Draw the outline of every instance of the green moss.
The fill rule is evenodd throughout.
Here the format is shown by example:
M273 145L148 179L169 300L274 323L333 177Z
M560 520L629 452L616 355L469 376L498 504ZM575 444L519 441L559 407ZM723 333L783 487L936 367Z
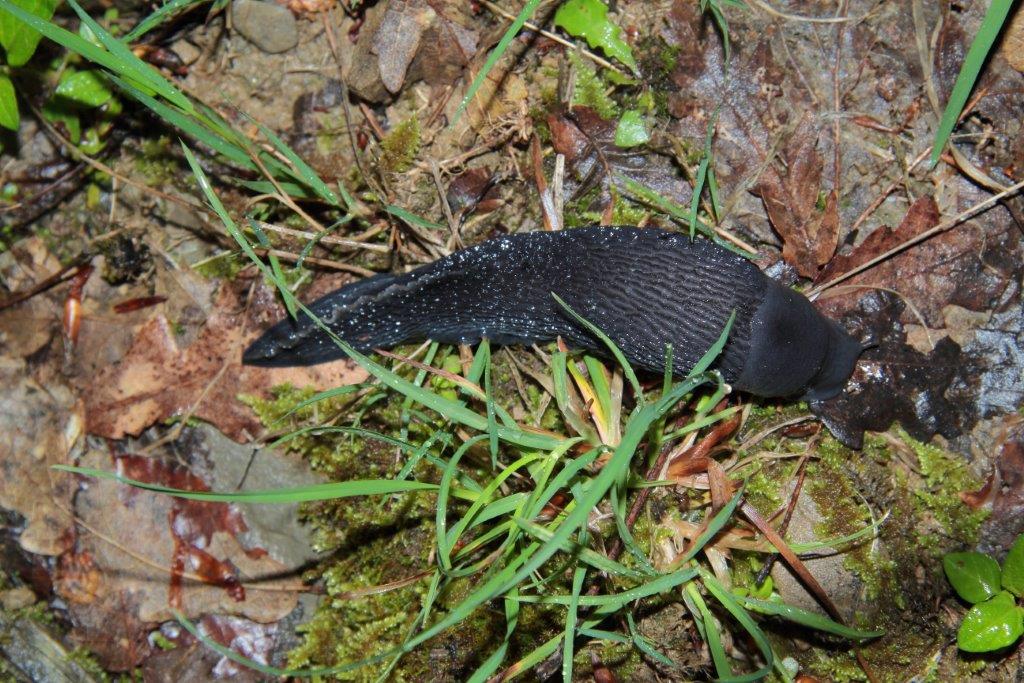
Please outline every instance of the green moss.
M608 93L612 86L605 81L589 61L583 59L574 51L569 51L568 57L576 75L572 104L591 107L603 118L610 119L617 117L621 109L618 104Z
M916 441L902 430L897 430L899 437L916 455L925 486L913 489L918 512L932 516L941 527L944 534L967 546L976 544L981 524L990 513L985 509L972 510L964 504L960 496L962 492L976 490L984 483L970 471L962 457L947 452L936 446ZM922 533L921 541L934 552L941 552L940 546L949 540L934 538L934 534Z
M99 662L94 654L84 647L77 647L67 653L67 659L77 664L95 680L100 681L105 683L112 680L110 675L106 671Z
M207 278L214 278L232 280L237 274L251 263L245 255L237 252L226 252L203 261L193 266L193 270L200 275Z
M145 179L147 185L158 187L173 184L180 171L180 161L175 155L174 150L178 147L167 135L154 138L147 138L142 141L140 147L140 154L134 158L134 165L136 169Z
M380 143L381 151L379 162L382 171L400 173L409 170L419 151L421 143L421 135L418 117L414 116L395 126Z

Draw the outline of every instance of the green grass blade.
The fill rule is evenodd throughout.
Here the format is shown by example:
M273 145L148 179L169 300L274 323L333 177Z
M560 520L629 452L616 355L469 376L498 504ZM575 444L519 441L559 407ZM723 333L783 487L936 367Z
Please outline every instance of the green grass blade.
M495 415L495 405L491 385L491 362L486 362L484 369L484 384L487 424L487 430L489 438L489 450L492 469L497 469L498 465L498 446L497 423Z
M714 361L721 353L725 345L736 317L736 312L734 308L730 315L723 330L716 341L708 350L689 372L688 377L694 377L705 373Z
M500 486L511 476L531 463L539 459L543 456L535 453L525 455L505 468L484 487L474 502L451 530L446 540L445 547L449 550L457 544L458 540L469 527L476 517L489 502Z
M661 653L656 649L651 641L641 634L638 629L631 611L626 611L626 617L631 639L635 647L653 660L658 662L667 667L672 668L678 668L676 664L669 658Z
M727 655L722 644L716 621L708 608L704 598L697 589L696 585L691 583L687 588L687 594L700 615L700 620L703 625L702 634L714 664L717 676L716 681L733 681L731 666Z
M1010 10L1013 5L1013 0L992 0L976 36L972 42L956 80L939 124L932 150L930 160L932 167L937 163L955 126L975 84L989 52L997 40Z
M8 0L0 0L0 11L5 11L51 40L90 61L105 67L115 73L121 73L127 78L134 80L138 79L138 74L129 75L125 73L124 64L108 51L61 27L27 12ZM138 81L139 86L155 92L160 92L144 78Z
M570 538L565 540L561 544L560 549L577 557L583 562L592 566L600 571L613 575L638 580L644 576L642 573L627 567L603 554L581 545ZM534 523L519 519L515 519L516 523L520 528L531 536L546 544L552 543L555 536L555 531ZM557 604L568 604L568 596L548 596L536 599L526 597L523 601L550 602ZM581 604L590 604L585 602Z
M394 205L386 204L383 209L388 213L413 226L433 230L442 230L447 228L440 224L421 217L401 207Z
M708 571L701 569L700 573L703 584L716 599L740 624L758 646L766 663L758 671L729 679L735 683L743 683L760 680L770 673L774 664L774 652L769 641L764 633L746 610L742 607L728 590Z
M464 442L449 461L443 472L438 491L435 519L435 529L437 553L437 558L443 572L448 572L452 569L451 560L451 548L448 542L447 525L448 499L456 474L458 463L465 453L475 444L486 438L486 435L479 435Z
M345 385L322 391L298 403L287 412L275 421L271 426L276 426L292 415L319 402L356 392L366 387L364 383Z
M309 165L300 157L277 135L263 124L250 118L258 126L260 131L283 156L292 164L299 179L306 184L321 198L332 206L340 207L341 203L338 197Z
M81 8L75 0L68 0L68 3L79 17L83 25L90 29L108 51L117 67L113 70L117 73L146 84L170 102L185 111L193 111L193 105L184 94L163 77L157 70L137 56L122 42L115 38ZM62 43L67 48L76 51L70 45Z
M519 592L513 589L505 599L506 632L501 644L475 672L468 680L468 683L483 683L491 678L506 656L511 638L518 624L520 604L516 599Z
M431 434L409 458L395 478L399 480L406 479L419 462L428 452L436 441L443 441L445 446L451 442L451 435L447 432L441 430L437 430Z
M825 616L807 611L781 602L761 600L743 596L734 596L745 607L758 613L776 616L812 629L855 640L864 640L878 637L884 634L884 631L867 631L846 626L836 622Z
M505 32L496 47L492 50L480 71L471 83L453 116L448 129L454 128L490 72L509 47L512 41L539 5L541 0L528 0Z
M581 564L572 571L572 593L569 598L569 602L565 616L565 629L562 636L562 682L567 683L572 683L572 653L575 643L575 635L580 607L580 596L583 591L583 583L587 576L587 567ZM580 529L580 535L576 543L582 548L587 547L587 527L583 525ZM572 495L574 499L580 500L580 483L572 485Z
M437 484L409 480L399 481L389 479L355 480L276 489L225 493L209 491L188 491L132 479L109 471L65 465L54 465L53 469L105 480L111 480L141 489L170 495L179 498L211 502L270 504L284 504L352 497L386 495L409 492L438 490Z
M271 268L275 276L275 282L280 290L282 286L287 289L284 273L279 260L273 252L270 242L263 230L255 220L250 220L250 228L256 236L260 246L268 251L268 259ZM297 311L293 298L282 293L282 299L285 305L289 317L295 319L297 315Z
M631 366L618 346L602 331L595 325L579 314L556 294L552 291L551 296L576 320L602 341L622 368L624 374L631 385L635 394L638 406L643 406L645 399L641 386Z
M170 0L147 17L128 33L124 39L126 43L135 42L147 33L180 12L183 12L194 5L205 3L208 0Z

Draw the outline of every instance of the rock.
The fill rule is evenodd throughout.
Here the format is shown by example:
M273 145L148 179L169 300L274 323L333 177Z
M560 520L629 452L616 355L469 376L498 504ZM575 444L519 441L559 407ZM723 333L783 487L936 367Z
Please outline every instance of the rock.
M239 33L261 50L268 53L280 53L290 50L298 44L298 33L297 22L289 10L272 2L266 2L259 0L235 0L231 6L232 25Z
M36 602L36 596L29 588L22 586L0 592L0 604L6 612L24 608L30 606Z

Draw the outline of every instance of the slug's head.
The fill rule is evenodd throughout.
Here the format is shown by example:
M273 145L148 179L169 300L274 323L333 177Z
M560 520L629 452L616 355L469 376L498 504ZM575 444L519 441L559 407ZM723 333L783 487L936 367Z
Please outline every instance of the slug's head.
M841 392L864 348L836 323L819 313L804 296L770 280L763 300L751 321L750 346L742 372L736 384L737 388L757 395L769 397L799 395L806 400L825 400Z

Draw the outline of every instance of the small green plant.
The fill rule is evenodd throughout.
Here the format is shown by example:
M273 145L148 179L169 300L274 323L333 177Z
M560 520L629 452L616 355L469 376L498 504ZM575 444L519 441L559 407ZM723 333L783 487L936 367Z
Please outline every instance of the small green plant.
M554 18L555 25L563 29L572 36L584 38L592 48L600 49L607 55L616 59L630 68L633 72L637 74L637 65L629 44L622 39L622 29L608 19L608 7L600 0L567 0L558 9Z
M962 651L976 653L996 651L1014 644L1024 633L1024 607L1017 603L1024 595L1024 533L1016 539L1002 567L990 556L977 552L960 552L947 554L943 560L946 576L958 595L972 606L964 617L957 635L958 646Z
M4 51L6 65L0 73L0 126L12 130L17 130L20 122L18 106L14 87L10 74L11 67L20 67L26 64L35 52L41 37L39 32L26 28L11 15L0 13L0 44ZM15 4L30 14L46 19L50 18L59 3L57 0L19 0Z

